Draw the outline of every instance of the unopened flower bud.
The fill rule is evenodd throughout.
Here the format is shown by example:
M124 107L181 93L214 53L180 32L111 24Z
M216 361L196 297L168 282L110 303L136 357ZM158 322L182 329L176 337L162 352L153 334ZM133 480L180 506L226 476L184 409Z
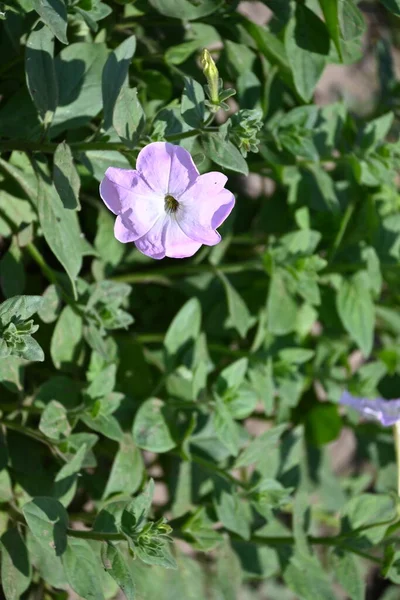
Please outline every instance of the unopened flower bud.
M203 72L207 80L211 102L219 105L219 75L218 70L214 61L211 55L207 49L204 49L202 53L201 62L203 68Z

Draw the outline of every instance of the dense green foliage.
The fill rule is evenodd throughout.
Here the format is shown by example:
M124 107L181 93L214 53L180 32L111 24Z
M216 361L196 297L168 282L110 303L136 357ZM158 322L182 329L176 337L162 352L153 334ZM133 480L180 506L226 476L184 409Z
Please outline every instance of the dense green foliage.
M340 589L351 600L365 599L368 578L371 598L397 599L400 576L400 549L396 459L392 432L337 406L344 388L362 396L400 396L400 199L395 175L400 156L398 109L400 88L394 72L390 31L395 37L400 0L369 2L393 28L375 43L380 87L369 110L360 116L341 101L320 107L313 102L316 85L328 63L350 65L362 59L367 22L356 0L263 0L274 16L266 27L244 17L235 0L13 0L2 4L0 39L0 283L3 302L0 306L0 493L1 581L5 600L66 599L70 588L84 600L114 599L121 587L127 599L273 599L335 600ZM149 142L166 140L186 147L201 171L223 170L237 199L235 209L221 229L222 243L212 248L204 246L192 259L154 261L114 239L113 219L99 198L98 185L107 167L133 168L138 151ZM253 193L249 173L268 178L268 191ZM203 49L213 52L221 80L212 80L214 66ZM346 469L331 463L344 446ZM343 435L334 452L329 444ZM346 455L346 439L354 444Z

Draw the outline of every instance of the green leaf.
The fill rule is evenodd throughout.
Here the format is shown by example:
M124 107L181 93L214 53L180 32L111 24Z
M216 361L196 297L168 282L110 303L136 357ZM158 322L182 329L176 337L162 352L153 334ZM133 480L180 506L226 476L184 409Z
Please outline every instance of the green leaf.
M337 293L337 310L344 327L366 357L370 354L373 346L374 326L375 317L374 314L374 305L371 297L371 293L362 272L359 272L351 280L343 280Z
M178 65L182 63L188 59L192 54L201 48L200 44L198 40L192 40L178 45L169 47L166 51L164 57L166 62L173 65Z
M70 461L63 466L57 474L54 481L53 494L63 506L68 506L75 496L78 477L83 465L85 459L87 447L84 443L79 449Z
M62 560L67 580L72 589L80 596L86 600L104 600L104 596L101 584L101 565L90 545L86 540L75 538L69 538L66 552L62 555Z
M126 86L122 86L121 90L116 100L113 115L113 126L121 139L128 147L133 148L137 145L139 139L145 123L145 118L143 110L137 96L137 88L131 89Z
M28 530L27 532L26 539L29 555L33 565L45 582L54 587L64 589L67 585L60 555L56 556L52 547L50 546L42 545Z
M398 516L397 509L396 499L390 495L366 493L351 498L345 506L343 510L342 527L342 531L348 533L353 530L360 529L359 535L368 539L371 543L376 544L382 540L391 522L396 520ZM379 523L385 523L381 526L378 526ZM375 528L370 526L375 524Z
M26 321L39 310L44 299L40 296L30 296L26 295L24 296L15 296L7 300L0 304L0 324L3 326L7 325L14 318L20 321Z
M55 60L55 64L57 76L59 93L59 103L52 123L51 134L56 135L65 129L79 127L86 124L90 119L98 114L102 108L101 75L105 63L107 59L107 49L105 44L78 42L70 45L61 51Z
M56 401L51 401L45 408L41 415L39 426L39 430L47 437L58 441L68 437L71 432L71 427L68 421L67 412L63 405Z
M201 306L197 298L192 298L183 306L175 316L168 329L164 339L164 346L168 356L177 359L179 354L186 348L188 344L194 342L197 338L200 332L201 322Z
M264 461L265 455L273 449L278 447L282 434L286 428L285 424L279 425L263 433L251 441L249 445L240 454L235 463L235 468L247 467L253 464L257 467L262 466L262 462Z
M326 64L326 56L329 51L329 37L324 23L309 9L304 4L296 3L295 17L290 20L286 28L285 35L285 46L288 59L292 70L294 82L298 92L305 102L309 102L313 95L316 86Z
M247 176L249 172L247 163L238 149L228 140L226 140L224 135L218 134L207 134L202 137L202 146L207 157L218 165L235 172L243 174Z
M70 148L64 141L57 146L54 156L53 173L53 182L65 209L80 210L79 194L80 188L80 178L74 163L72 153Z
M231 455L236 456L238 455L240 443L240 437L238 427L230 412L227 404L218 397L216 397L216 403L213 416L213 424L218 438L221 442L229 451Z
M95 418L89 414L84 414L86 415L81 415L80 419L85 423L87 427L94 430L115 441L121 442L123 438L123 432L116 418L111 415L98 414Z
M9 474L7 470L3 468L0 472L0 502L8 502L12 501L13 497L13 492L11 479Z
M332 589L332 583L316 557L298 552L291 557L291 558L288 566L283 573L284 580L290 589L295 593L296 597L306 600L314 600L317 598L320 600L335 600L336 597Z
M64 268L68 275L75 294L76 294L75 286L76 278L81 268L82 262L82 254L79 249L81 244L81 233L79 223L75 212L65 208L61 200L54 187L48 183L39 175L38 211L40 224L47 243L54 254Z
M394 14L398 16L400 16L400 0L380 0L383 5L390 11Z
M22 294L24 292L26 281L24 268L22 260L22 253L16 237L13 237L11 244L8 250L0 260L0 278L1 288L4 296L7 298Z
M314 405L311 410L307 412L305 419L305 432L308 442L318 447L326 444L338 438L342 427L342 421L339 414L337 405L324 402L325 403L319 403Z
M71 307L66 305L61 313L55 327L51 341L50 350L51 356L54 364L58 369L72 366L76 364L77 355L79 351L79 345L82 338L82 319Z
M218 276L224 286L228 307L229 318L227 322L228 326L234 327L242 338L245 338L249 328L253 325L254 320L242 298L222 272L218 272Z
M26 545L17 528L13 528L7 530L1 537L1 581L2 587L6 600L20 600L22 593L29 587L31 580L31 568Z
M27 85L30 95L38 110L43 122L47 125L51 122L54 113L57 107L58 99L58 88L53 58L54 56L54 37L52 32L46 25L39 23L30 34L27 41L25 55L25 66Z
M125 595L127 600L135 600L135 587L132 575L126 563L125 557L117 547L111 544L103 545L102 546L102 559L103 565L106 570L116 582Z
M346 552L342 550L335 550L331 555L332 565L332 569L335 577L340 584L352 600L364 600L365 596L365 582L356 559L354 555L349 552Z
M221 535L213 529L213 523L207 515L206 509L202 506L195 512L183 526L183 531L188 534L193 538L194 542L192 542L193 547L198 550L207 552L215 548L221 541Z
M185 77L184 80L184 91L182 96L181 109L181 113L184 120L187 124L194 128L200 128L203 126L205 114L205 97L203 87L198 82L191 78Z
M66 35L67 25L67 11L64 0L32 0L33 7L40 16L43 21L60 41L64 44L68 44L68 40Z
M115 106L122 87L126 85L129 68L136 49L136 37L133 35L126 39L109 55L104 67L102 74L102 92L104 116L104 123L105 129L109 129L113 122L113 115Z
M130 495L135 493L140 486L142 480L144 469L144 465L142 455L129 434L125 434L114 460L104 493L104 499L115 493L122 493Z
M195 4L189 0L150 0L150 4L159 12L163 15L179 19L190 20L198 19L214 13L222 4L222 0L203 0L200 4Z
M357 6L355 0L318 0L320 4L330 36L335 44L338 53L343 62L346 64L354 62L362 57L362 37L366 27L364 19L360 10Z
M148 516L151 507L154 494L154 480L150 479L144 491L136 497L127 505L123 511L121 519L121 526L126 535L129 537L142 530Z
M56 499L49 497L35 497L32 501L24 505L22 509L30 530L40 545L52 549L55 556L60 556L65 552L67 545L68 514L62 504Z
M298 309L297 304L291 292L288 287L287 278L284 269L274 269L271 280L269 289L267 305L268 330L277 335L284 335L294 330L296 326L297 311Z
M223 489L219 494L217 500L214 501L216 511L218 518L227 529L236 533L246 540L248 540L250 536L251 510L247 502L239 498L237 494L231 489L227 490Z
M171 415L166 404L162 400L155 398L150 398L141 405L136 415L133 427L133 437L138 447L147 450L159 453L167 452L177 445L171 434L169 424L172 420Z

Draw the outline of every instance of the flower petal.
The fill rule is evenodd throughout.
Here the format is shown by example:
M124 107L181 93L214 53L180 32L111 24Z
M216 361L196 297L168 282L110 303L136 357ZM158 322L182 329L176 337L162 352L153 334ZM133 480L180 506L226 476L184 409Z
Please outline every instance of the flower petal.
M135 244L139 251L148 256L155 259L161 259L166 256L165 245L163 235L163 231L166 223L170 218L166 215L157 220L148 232L140 238L135 240Z
M115 234L118 240L117 231L127 241L133 241L147 233L156 221L164 212L164 198L150 188L137 171L114 168L110 167L107 171L100 187L100 194L107 207L113 212L121 217L116 226ZM127 236L121 228L122 224L133 235Z
M349 406L357 411L366 418L378 420L383 426L390 426L400 420L400 399L389 400L385 400L381 398L372 399L354 396L347 391L344 391L339 401L342 404Z
M148 185L156 192L164 196L170 194L177 198L200 176L189 152L182 147L165 142L155 142L146 146L139 152L136 165L139 172Z
M122 243L126 243L135 241L136 237L134 233L125 227L122 220L120 216L117 216L114 227L114 234L116 239Z
M197 180L181 197L177 218L180 226L185 233L193 240L209 245L215 245L221 240L220 235L215 230L227 217L233 208L235 201L233 194L229 190L223 189L227 179L223 174L215 172L201 175Z
M173 258L183 258L190 257L198 251L201 246L201 243L192 240L184 233L175 219L170 219L165 227L164 234L166 252L166 256Z

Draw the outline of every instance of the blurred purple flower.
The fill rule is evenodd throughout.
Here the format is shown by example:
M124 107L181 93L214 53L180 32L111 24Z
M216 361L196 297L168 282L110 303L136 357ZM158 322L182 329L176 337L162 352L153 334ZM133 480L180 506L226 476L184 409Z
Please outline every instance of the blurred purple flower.
M156 259L161 259L165 257L182 258L191 256L204 244L211 246L218 244L221 238L216 230L230 214L235 202L233 194L224 188L228 177L218 172L212 172L200 175L189 152L183 148L166 142L154 142L142 149L137 157L136 170L128 170L112 167L108 168L100 186L100 194L105 204L117 217L114 230L115 236L121 243L133 242L142 253Z
M358 411L362 415L367 418L377 420L384 426L391 426L400 420L400 399L388 400L380 398L371 399L354 396L347 391L344 391L338 403L349 406Z

